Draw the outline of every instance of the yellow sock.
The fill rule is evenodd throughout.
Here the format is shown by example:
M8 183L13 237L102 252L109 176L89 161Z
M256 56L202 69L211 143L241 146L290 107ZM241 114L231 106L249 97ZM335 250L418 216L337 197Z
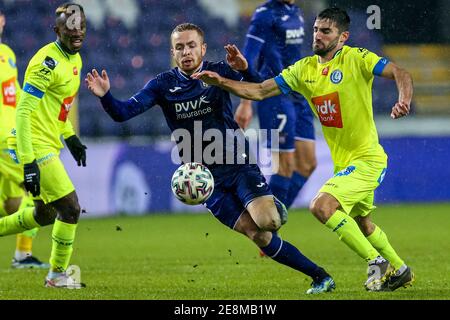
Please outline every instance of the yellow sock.
M372 244L372 246L378 250L384 258L388 260L394 267L397 271L404 263L404 262L397 254L393 248L390 244L386 235L378 226L375 226L375 229L373 233L367 237L368 241Z
M328 220L325 225L333 231L339 235L339 239L344 242L347 246L355 252L362 258L368 261L375 259L376 257L380 255L378 252L365 237L359 228L357 224L353 218L341 211L337 210Z
M40 226L39 225L34 218L34 209L32 206L31 208L27 207L27 208L22 209L11 215L4 217L0 219L0 236L2 236L20 233L27 230L33 229Z
M33 238L31 237L26 236L22 234L17 234L16 245L16 250L22 252L27 253L31 253L32 251L32 242Z
M52 234L52 249L50 258L51 270L55 272L64 272L67 268L69 264L73 249L73 243L75 236L77 224L69 224L56 219L53 227Z

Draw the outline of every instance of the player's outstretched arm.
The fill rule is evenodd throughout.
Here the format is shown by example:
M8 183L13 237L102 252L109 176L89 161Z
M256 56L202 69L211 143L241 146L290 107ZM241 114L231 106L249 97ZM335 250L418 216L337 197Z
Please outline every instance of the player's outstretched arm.
M412 99L413 91L413 80L411 74L407 71L390 62L386 66L383 71L381 75L382 76L396 81L397 88L399 92L399 97L397 102L392 109L391 116L392 119L397 119L402 117L408 115L410 111L410 107Z
M273 78L265 81L261 83L253 83L240 81L236 81L222 77L215 72L205 70L192 75L191 78L195 79L199 79L210 85L217 86L233 94L245 99L254 100L258 101L281 94L282 93L278 86Z

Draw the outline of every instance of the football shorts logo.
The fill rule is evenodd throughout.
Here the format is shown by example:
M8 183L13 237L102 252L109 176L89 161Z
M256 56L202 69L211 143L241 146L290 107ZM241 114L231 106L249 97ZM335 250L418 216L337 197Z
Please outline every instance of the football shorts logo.
M59 62L49 56L47 56L42 64L43 66L47 67L52 70L54 70L58 63Z
M330 78L331 82L335 84L339 84L342 81L343 77L343 73L338 69L331 73Z
M15 86L16 78L14 77L2 83L1 87L2 87L3 100L3 104L9 106L16 107L16 84Z
M341 115L339 95L337 91L327 95L316 97L312 97L311 100L314 105L317 112L318 117L322 125L328 127L343 128L342 115Z
M342 170L335 174L335 177L343 176L347 176L355 171L356 167L354 166L348 166L348 167L343 170Z

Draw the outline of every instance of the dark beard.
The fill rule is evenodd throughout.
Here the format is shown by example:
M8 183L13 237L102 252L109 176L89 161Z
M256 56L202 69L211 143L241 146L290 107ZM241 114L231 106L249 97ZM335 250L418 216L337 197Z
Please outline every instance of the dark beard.
M317 56L323 57L327 55L330 52L335 49L338 43L339 39L336 39L334 42L330 43L330 45L329 46L324 48L325 49L315 49L313 45L313 50L314 54L319 55Z

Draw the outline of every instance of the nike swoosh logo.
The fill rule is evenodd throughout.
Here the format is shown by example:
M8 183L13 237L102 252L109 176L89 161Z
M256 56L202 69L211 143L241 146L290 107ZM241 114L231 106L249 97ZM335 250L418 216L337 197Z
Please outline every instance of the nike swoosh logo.
M169 89L170 92L173 93L182 89L181 87L174 87L173 89Z
M260 188L264 186L266 184L263 182L259 184L258 183L257 187Z

